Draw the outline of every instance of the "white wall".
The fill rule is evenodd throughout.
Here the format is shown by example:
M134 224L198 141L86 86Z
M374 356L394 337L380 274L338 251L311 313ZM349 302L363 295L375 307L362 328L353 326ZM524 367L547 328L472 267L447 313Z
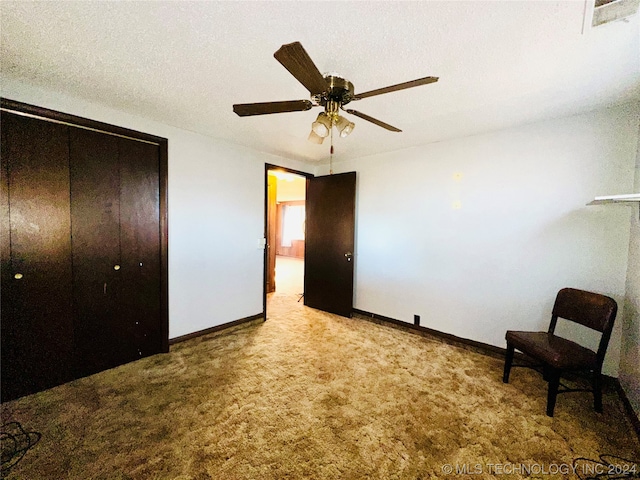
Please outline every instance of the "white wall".
M622 338L619 380L627 395L637 415L640 416L640 217L639 207L633 207L631 214L631 231L629 249L625 304L622 320ZM635 187L634 192L640 193L640 138L638 142L635 175Z
M615 297L622 311L625 288L630 223L628 210L584 205L597 195L631 192L638 130L638 105L632 105L465 138L334 164L334 172L358 171L355 308L409 322L418 314L423 326L461 337L503 347L506 329L534 330L547 328L555 295L564 285L599 292ZM616 377L619 363L621 323L618 319L605 364L605 372ZM594 337L578 332L586 344L593 345Z
M263 249L259 248L259 241L264 235L264 164L268 163L308 172L310 167L298 162L264 154L187 131L86 102L79 99L44 90L2 78L2 96L8 98L168 138L169 274L170 338L215 326L262 312L263 278Z

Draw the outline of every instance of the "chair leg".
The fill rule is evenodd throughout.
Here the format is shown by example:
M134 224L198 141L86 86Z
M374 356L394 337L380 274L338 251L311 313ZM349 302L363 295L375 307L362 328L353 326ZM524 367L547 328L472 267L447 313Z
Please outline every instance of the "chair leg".
M602 387L601 376L600 371L594 370L593 375L593 383L594 405L595 411L599 413L603 413L602 396Z
M546 415L553 418L555 406L559 385L560 377L560 371L556 369L548 368L548 383L549 381L548 389L547 408Z
M509 377L513 359L514 353L514 349L515 349L513 345L507 344L503 377L503 383L509 383Z

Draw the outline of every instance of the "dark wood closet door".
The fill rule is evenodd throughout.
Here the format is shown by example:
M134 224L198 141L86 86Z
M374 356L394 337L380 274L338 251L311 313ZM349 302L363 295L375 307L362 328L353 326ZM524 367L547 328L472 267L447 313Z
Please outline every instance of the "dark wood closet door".
M2 98L2 107L18 113L2 112L2 141L0 181L1 325L2 402L32 393L149 355L168 351L166 176L167 172L167 140L157 137Z
M162 352L161 306L160 302L161 288L160 280L161 276L160 235L159 149L157 145L119 138L120 188L120 216L121 268L120 272L122 285L117 303L121 311L120 316L132 333L133 349L132 355L137 358Z
M73 346L72 279L69 198L68 127L62 125L8 113L1 112L2 132L2 196L2 290L1 295L2 321L1 344L2 378L2 402L57 385L73 378Z
M128 321L119 314L119 305L122 270L120 243L120 180L118 164L118 137L76 128L70 128L69 142L70 148L72 245L74 280L75 322L75 338L79 375L91 374L132 360L134 348Z

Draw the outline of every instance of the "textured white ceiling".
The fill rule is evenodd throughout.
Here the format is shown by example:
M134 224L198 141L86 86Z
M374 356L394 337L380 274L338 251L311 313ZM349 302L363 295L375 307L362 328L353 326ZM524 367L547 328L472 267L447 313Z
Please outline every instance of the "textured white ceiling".
M441 77L438 83L364 99L352 107L404 130L396 134L352 116L357 128L347 139L336 138L335 160L358 157L575 113L640 98L640 21L635 17L583 31L585 1L301 2L0 2L2 75L269 153L313 163L326 163L330 147L307 142L307 134L319 110L240 118L232 112L232 103L308 99L308 92L272 56L282 44L300 41L322 73L338 72L355 84L356 93L427 76Z

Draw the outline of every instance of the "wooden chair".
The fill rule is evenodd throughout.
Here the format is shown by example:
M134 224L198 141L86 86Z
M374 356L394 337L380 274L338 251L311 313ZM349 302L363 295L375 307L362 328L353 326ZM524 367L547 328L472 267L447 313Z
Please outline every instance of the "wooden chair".
M600 294L569 288L564 288L558 292L553 309L548 332L506 331L507 349L504 368L503 382L508 383L511 366L542 367L544 379L548 382L547 415L553 417L557 394L578 391L592 391L594 396L594 407L597 412L602 413L601 372L603 363L617 311L617 303L611 298ZM595 352L572 341L555 335L555 330L558 317L584 325L601 333L598 350ZM561 376L565 371L590 371L592 375L592 389L576 389L564 388L559 390ZM542 365L512 365L515 349L521 351Z

